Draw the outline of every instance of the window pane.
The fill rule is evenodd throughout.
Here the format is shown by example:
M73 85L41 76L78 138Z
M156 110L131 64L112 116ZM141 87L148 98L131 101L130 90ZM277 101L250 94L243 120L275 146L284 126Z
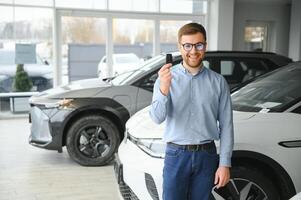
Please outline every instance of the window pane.
M25 0L15 0L14 2L16 3L14 4L30 5L48 6L53 6L53 0L29 0L31 1Z
M36 46L36 58L37 62L33 64L24 64L24 68L32 82L33 87L29 91L42 91L52 87L52 74L53 70L51 65L47 64L52 61L52 16L53 12L52 9L38 8L30 8L16 7L14 13L12 7L0 7L0 13L1 40L0 44L2 48L0 52L1 56L0 73L0 92L10 92L15 91L14 84L16 70L15 57L15 47L16 43L32 44ZM13 12L15 15L13 22Z
M5 47L6 43L8 43L10 39L13 39L13 8L8 6L0 6L0 47L3 48Z
M247 25L245 28L245 33L244 37L245 43L245 49L249 51L255 50L258 51L266 51L267 49L267 25Z
M105 54L105 49L106 47L105 42L107 30L106 27L106 19L93 17L71 17L64 16L62 19L62 35L63 39L62 50L62 59L63 81L63 85L71 81L89 78L96 78L98 75L98 64L100 60Z
M74 8L81 8L98 9L106 9L106 0L56 0L56 7Z
M0 0L0 3L4 3L7 4L5 3L12 4L12 0Z
M160 9L161 9L160 12L175 13L186 13L193 14L203 14L207 13L207 2L200 0L176 0L178 1L170 0L161 0Z
M152 57L153 43L154 22L151 20L145 20L123 19L113 19L113 41L114 45L113 66L114 71L119 74L128 71L136 69L141 66L142 60Z
M177 51L178 50L177 43L178 43L177 38L178 30L185 24L190 22L192 21L174 21L168 20L170 21L161 21L160 24L160 43L161 52Z
M139 11L154 12L158 11L158 0L110 0L109 3L109 9L112 10L131 11Z

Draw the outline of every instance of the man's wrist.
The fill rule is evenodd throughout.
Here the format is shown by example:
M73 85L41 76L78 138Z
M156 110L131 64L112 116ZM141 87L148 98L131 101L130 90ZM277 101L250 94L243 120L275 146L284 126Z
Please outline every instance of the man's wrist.
M167 96L167 95L169 91L169 89L164 88L160 87L160 91L163 95Z

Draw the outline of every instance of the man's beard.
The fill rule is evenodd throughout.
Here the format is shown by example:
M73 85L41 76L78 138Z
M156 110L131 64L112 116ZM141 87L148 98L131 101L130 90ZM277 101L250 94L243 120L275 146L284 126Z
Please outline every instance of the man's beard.
M202 58L200 57L198 57L198 60L192 61L190 60L189 56L186 56L184 59L184 61L188 67L194 68L198 68L201 64L202 62Z

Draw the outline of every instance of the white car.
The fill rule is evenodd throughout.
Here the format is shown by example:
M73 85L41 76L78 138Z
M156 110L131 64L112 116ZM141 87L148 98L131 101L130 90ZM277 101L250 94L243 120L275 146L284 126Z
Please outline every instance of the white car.
M143 61L135 54L133 53L125 53L121 54L114 54L112 55L113 63L113 76L138 69L141 65ZM98 76L104 78L111 77L107 64L107 57L105 56L103 56L98 65Z
M232 98L234 113L234 127L235 141L232 159L231 180L225 187L218 190L214 187L212 191L212 199L221 200L235 199L244 200L269 200L288 199L301 191L301 134L300 130L301 126L301 62L297 62L264 75L232 94ZM162 199L162 174L165 145L161 139L165 124L157 125L149 118L149 106L134 115L126 124L126 135L118 150L116 157L115 170L122 198L126 200L157 200Z

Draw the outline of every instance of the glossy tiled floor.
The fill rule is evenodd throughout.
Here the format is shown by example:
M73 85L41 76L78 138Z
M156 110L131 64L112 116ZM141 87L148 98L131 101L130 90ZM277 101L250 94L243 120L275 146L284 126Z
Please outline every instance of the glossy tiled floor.
M37 148L28 144L28 138L30 131L30 126L27 118L18 118L14 119L0 119L0 200L90 200L118 200L117 184L114 175L112 165L103 167L83 167L73 162L68 155L65 148L62 153Z

